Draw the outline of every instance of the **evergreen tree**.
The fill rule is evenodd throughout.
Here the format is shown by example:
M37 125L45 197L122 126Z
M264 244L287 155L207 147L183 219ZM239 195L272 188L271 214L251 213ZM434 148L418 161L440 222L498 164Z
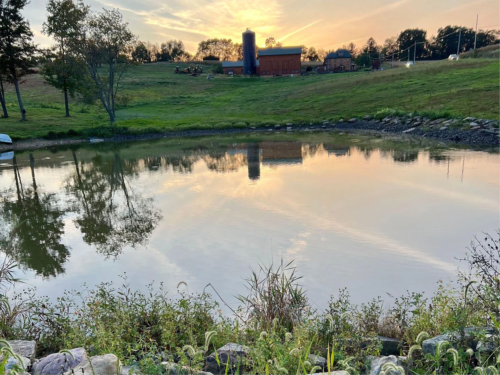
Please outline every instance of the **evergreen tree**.
M29 22L22 16L21 12L29 2L28 0L0 0L0 74L4 76L8 82L14 84L23 122L26 120L26 112L23 105L19 87L21 77L32 72L30 68L34 66L36 62L35 60L36 46L32 43L33 33L30 28Z

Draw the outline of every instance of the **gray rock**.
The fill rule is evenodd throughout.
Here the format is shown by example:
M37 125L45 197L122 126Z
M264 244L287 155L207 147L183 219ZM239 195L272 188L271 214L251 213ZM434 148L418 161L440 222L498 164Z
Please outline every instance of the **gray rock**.
M71 350L72 355L73 353L74 358L67 354L56 353L45 357L34 363L33 368L33 373L39 375L60 375L62 370L66 372L74 368L79 365L84 361L88 359L84 348L77 348Z
M403 131L402 133L409 133L415 130L417 128L413 127L409 129Z
M208 372L200 371L194 372L196 371L186 366L181 366L177 364L168 362L163 362L162 365L164 365L166 369L167 373L167 375L181 375L188 374L207 375L212 375L214 374Z
M481 129L481 126L475 126L469 129L472 130L473 130L473 131Z
M349 121L349 123L354 123L358 120L355 118L351 118Z
M229 360L229 367L237 367L239 363L242 363L244 358L248 355L249 349L245 346L240 345L233 343L229 343L218 349L217 353L221 366L219 367L216 360L214 352L206 358L205 363L204 371L210 372L216 374L223 374L225 371L226 365Z
M293 126L293 123L286 123L286 126Z
M428 354L435 355L437 347L441 342L446 341L450 342L454 347L459 342L460 338L459 334L456 332L440 335L423 341L422 345L423 353ZM464 334L467 346L471 348L476 352L478 341L476 337L482 334L489 334L491 335L497 333L495 329L491 327L468 327L464 329Z
M481 126L476 122L471 122L468 124L472 127Z
M381 356L399 355L401 351L402 346L402 342L396 339L391 338L382 336L377 336L377 339L380 340L382 347L380 351Z
M288 126L287 129L287 131L292 131L292 127L290 126Z
M463 120L465 121L469 121L467 122L476 121L476 118L472 117L468 117Z
M442 131L446 130L449 128L447 126L443 126L442 128L441 126L439 130Z
M312 366L317 366L323 369L327 368L327 359L323 357L311 354L309 356L309 360Z
M370 115L366 115L365 117L364 115L364 120L371 120L373 117Z
M22 369L26 372L28 371L30 366L31 366L31 362L29 358L22 356L20 356L22 363L17 359L13 357L8 358L5 366L5 370L10 370L16 368Z
M13 352L21 356L25 357L29 359L34 359L36 351L36 342L34 341L14 340L10 340L12 341L8 341L12 348Z
M388 356L370 357L370 375L379 375L382 370L383 366L388 363L392 363L398 366L404 366L406 363L406 357L397 357L393 355ZM394 375L399 374L391 370L388 375Z
M282 126L278 124L277 124L273 127L276 129L278 129Z
M79 373L97 375L121 375L121 366L120 362L117 357L113 354L106 354L106 355L90 357L90 362L87 358L80 364L75 368L75 373ZM73 375L71 370L65 373L65 375Z
M344 122L344 119L341 119L337 122L342 123Z

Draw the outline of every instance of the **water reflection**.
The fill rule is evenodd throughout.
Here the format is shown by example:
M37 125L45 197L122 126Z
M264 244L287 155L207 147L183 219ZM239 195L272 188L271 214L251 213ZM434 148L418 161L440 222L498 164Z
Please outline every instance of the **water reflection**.
M442 269L450 269L441 265L443 261L408 246L401 246L389 236L356 228L359 223L372 217L368 210L361 218L350 218L358 204L363 207L374 203L363 202L370 184L379 177L394 172L387 166L396 164L413 169L422 162L432 162L434 169L446 162L444 173L449 177L450 161L458 163L463 177L462 157L452 156L446 148L388 144L370 139L330 137L324 141L287 141L255 140L244 142L194 140L181 144L155 142L140 144L106 145L49 152L44 151L17 154L0 165L0 192L2 199L0 230L4 237L19 222L8 251L22 266L45 278L53 277L65 272L72 247L81 240L103 258L116 258L131 248L148 253L148 244L163 221L176 217L194 227L192 236L202 242L205 228L210 220L220 220L221 226L230 225L239 220L261 231L263 212L270 211L284 222L299 213L298 217L307 218L307 234L326 229L380 247L392 247L394 253L404 253L408 256L426 261L430 259ZM280 177L287 187L274 197L272 210L269 202L255 198L251 209L243 203L233 211L213 211L210 219L192 214L198 207L187 191L202 191L197 187L206 183L204 192L211 197L204 200L203 210L218 205L224 192L236 190L244 181L249 186L258 187L272 196L278 189L279 178L269 179L284 169L292 172ZM393 206L391 191L399 187L411 196L410 189L453 199L460 202L471 201L479 205L490 204L491 200L471 200L467 192L459 193L424 184L425 179L405 180L395 175L385 187L378 180L373 183L376 192L388 192L387 208ZM177 175L176 183L183 186L174 192L161 190L163 183L172 175ZM228 186L209 187L217 173L235 177L226 181ZM341 223L332 212L343 209L344 204L351 209L342 212L348 223ZM308 186L308 179L315 175L325 177L325 181ZM163 226L162 233L155 234L166 244L168 235ZM297 249L308 244L304 239L294 239ZM317 208L304 213L304 207L310 205ZM42 184L36 179L40 172L44 177ZM327 183L326 178L335 173L336 177ZM232 199L253 197L231 195ZM308 165L309 160L317 162L315 167ZM280 225L273 216L272 224ZM344 198L335 201L335 194ZM346 173L334 169L345 168ZM300 181L293 175L300 173ZM315 240L328 236L324 233ZM356 159L355 163L349 163L351 158ZM221 195L214 198L214 191Z
M90 245L94 245L98 252L108 257L117 257L125 246L135 247L139 245L144 245L161 218L161 214L158 209L153 207L153 198L146 199L136 192L128 177L138 172L139 166L139 160L131 160L124 163L116 151L110 160L105 160L102 155L97 155L88 162L79 162L76 153L72 152L75 171L68 179L65 184L66 193L76 198L70 207L77 215L74 220L82 235L83 240Z
M45 277L54 276L65 271L63 266L69 255L69 248L61 242L64 231L64 220L65 210L59 207L57 194L51 193L40 193L36 180L35 169L35 161L33 154L29 154L31 177L31 182L22 181L16 157L13 157L13 171L15 182L14 199L7 199L9 192L3 192L4 201L1 212L4 220L10 224L3 229L11 233L10 244L7 248L7 254L24 267L34 270L37 274Z

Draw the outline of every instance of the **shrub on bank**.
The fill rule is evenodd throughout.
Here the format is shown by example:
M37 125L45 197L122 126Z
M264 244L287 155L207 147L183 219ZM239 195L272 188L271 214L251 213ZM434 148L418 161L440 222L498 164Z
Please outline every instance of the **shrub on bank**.
M239 298L243 305L229 317L222 315L219 304L208 292L196 293L181 292L181 298L171 300L162 285L149 285L145 292L131 290L125 276L121 287L106 282L93 289L85 287L82 291L69 291L52 303L48 297L37 297L34 290L27 290L8 300L4 297L0 306L0 332L4 338L37 340L39 356L77 347L85 347L90 355L114 353L124 364L136 364L144 373L159 374L164 360L200 371L205 365L206 357L227 343L236 343L248 348L247 355L227 365L227 373L243 373L244 369L256 374L298 373L306 374L319 369L310 354L324 357L330 370L343 369L353 373L364 373L381 349L380 335L401 340L400 354L408 356L406 365L413 373L469 373L473 371L493 374L497 372L498 338L496 334L488 337L480 329L472 339L469 327L500 327L498 321L499 291L500 231L497 237L487 236L484 241L476 240L471 244L466 260L471 272L461 273L456 287L440 284L436 293L429 298L420 293L411 293L394 299L391 307L386 308L380 298L359 306L352 303L347 290L340 290L337 296L332 297L326 311L315 311L308 302L306 294L299 286L300 278L291 264L265 267L253 273L248 282L248 294ZM426 353L424 338L444 333L453 333L457 337L448 336L439 343L434 353ZM487 341L495 343L495 350L485 356L470 342ZM11 264L0 269L0 284L5 286L11 276ZM398 371L395 364L384 369ZM228 361L220 363L223 372ZM186 286L182 282L177 288L184 290Z

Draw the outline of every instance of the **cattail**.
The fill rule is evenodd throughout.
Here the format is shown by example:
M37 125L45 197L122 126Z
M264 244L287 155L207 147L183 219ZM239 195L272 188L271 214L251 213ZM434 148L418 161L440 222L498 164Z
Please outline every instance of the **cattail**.
M185 345L182 349L182 351L187 351L191 356L195 356L196 352L193 346L189 345Z
M290 341L293 337L293 335L289 332L288 331L285 335L285 340L286 342Z
M472 357L474 354L474 350L472 348L468 348L466 351L466 354L470 357Z

